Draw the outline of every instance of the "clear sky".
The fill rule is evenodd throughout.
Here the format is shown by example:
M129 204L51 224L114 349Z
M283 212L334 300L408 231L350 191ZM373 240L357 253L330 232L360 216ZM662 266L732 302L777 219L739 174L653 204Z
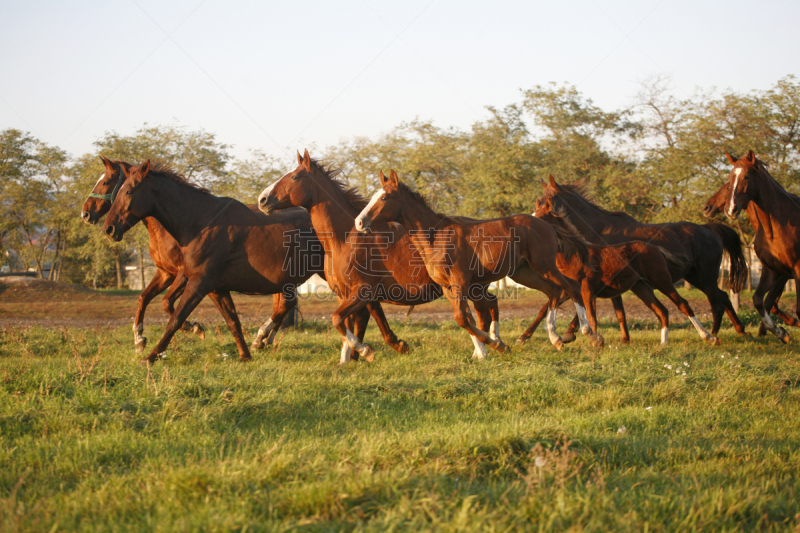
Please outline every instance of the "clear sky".
M295 148L323 147L354 136L375 136L416 117L464 129L487 116L485 105L500 107L520 100L520 90L553 81L571 83L607 111L630 105L641 80L657 74L671 75L676 96L689 97L696 88L766 89L787 74L800 74L800 1L757 2L680 0L602 1L536 1L406 0L402 2L339 1L150 0L68 1L0 0L0 128L17 127L77 155L93 150L92 142L109 130L129 135L142 125L176 122L192 129L201 128L216 134L219 141L234 145L233 154L246 158L249 149L261 149L291 163Z

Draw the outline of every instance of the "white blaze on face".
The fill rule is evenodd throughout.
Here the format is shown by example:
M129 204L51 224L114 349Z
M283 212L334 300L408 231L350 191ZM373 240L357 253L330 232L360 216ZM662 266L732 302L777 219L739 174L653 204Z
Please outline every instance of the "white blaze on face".
M734 171L735 179L733 187L731 193L729 204L728 214L732 216L734 207L734 197L736 193L738 182L741 176L743 169L741 168L736 168Z
M379 200L380 200L384 193L381 189L375 192L367 205L357 217L355 220L355 226L358 231L364 231L364 221L367 214Z
M277 183L277 181L266 188L265 188L259 196L257 200L258 201L258 205L261 205L261 202L262 198L267 198L271 193L275 187Z

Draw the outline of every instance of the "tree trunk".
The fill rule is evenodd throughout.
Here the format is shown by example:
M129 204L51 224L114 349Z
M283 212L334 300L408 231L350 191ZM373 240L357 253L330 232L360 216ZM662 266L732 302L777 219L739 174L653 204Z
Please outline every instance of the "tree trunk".
M143 255L143 248L139 247L138 251L139 257L139 266L141 286L142 290L146 287L145 280L144 262Z
M118 253L115 257L115 262L117 282L117 289L122 289L122 278L121 263L120 256Z

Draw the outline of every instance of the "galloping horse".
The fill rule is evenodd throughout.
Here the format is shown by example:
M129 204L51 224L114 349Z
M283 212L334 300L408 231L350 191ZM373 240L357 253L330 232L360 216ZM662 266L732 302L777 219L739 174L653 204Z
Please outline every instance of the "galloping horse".
M151 166L149 160L141 165L122 169L126 177L106 218L104 231L110 240L120 241L124 233L145 217L156 219L176 241L183 255L183 273L187 279L185 289L160 341L143 363L154 363L166 349L172 337L199 302L208 294L221 313L234 336L241 360L250 360L250 356L230 291L260 294L275 294L283 292L289 304L296 304L295 288L314 273L321 271L322 255L307 214L302 210L289 210L267 217L230 198L220 198L186 181L184 177L165 166Z
M403 228L397 225L384 225L368 236L354 231L353 220L368 201L336 179L338 171L326 169L310 157L307 150L302 157L298 151L298 167L264 190L259 197L259 207L268 215L274 210L291 206L301 206L309 210L312 223L326 252L325 271L326 277L340 304L332 316L332 323L343 336L341 363L347 363L352 349L364 355L373 353L370 346L357 341L343 322L349 315L374 300L403 305L417 305L439 299L443 290L430 278L416 249ZM497 343L503 346L497 330L498 315L496 297L483 292L474 301L482 325L491 320L491 330ZM408 351L406 343L395 338L394 343L387 341L400 352ZM472 357L485 358L485 348L476 344Z
M788 326L800 327L800 321L779 308L779 301L785 287L786 282L790 279L790 276L776 272L762 263L762 270L761 279L765 281L763 286L760 282L755 291L759 298L763 297L768 291L774 301L771 312L777 314ZM726 207L730 200L731 183L725 182L721 187L706 203L703 208L704 217L712 218L719 214L724 212ZM765 336L766 328L762 320L759 326L758 336ZM759 227L758 219L751 219L751 224L757 233Z
M136 353L142 352L146 346L147 339L143 335L143 322L146 306L160 293L168 287L170 288L163 300L163 309L170 317L174 312L174 302L181 296L187 280L182 274L183 268L183 254L177 242L154 217L145 217L142 221L149 233L149 251L156 269L156 274L139 296L133 327ZM106 169L92 190L82 207L81 218L87 223L94 224L110 210L116 195L126 178L122 168L130 169L132 164L122 161L112 161L100 155ZM272 341L284 318L297 302L288 302L281 292L274 295L273 315L260 328L251 348L255 350L268 346ZM201 324L185 321L182 326L182 330L194 332L205 339L204 329ZM162 167L157 163L151 167L151 171Z
M765 300L762 295L783 276L799 280L800 273L800 197L786 191L769 173L767 167L751 150L745 157L738 159L725 152L733 168L729 176L730 196L725 212L729 218L736 219L742 210L746 210L751 223L756 231L754 242L755 252L766 269L753 296L753 303L767 329L785 343L789 342L789 336L785 329L776 325L766 311L773 308L777 298L773 291L769 291ZM796 311L800 314L800 298L798 298L798 307Z
M668 344L669 312L656 298L653 289L657 289L669 298L691 321L695 321L693 312L687 301L680 296L673 283L668 266L673 263L680 269L684 261L661 248L644 242L634 241L628 243L606 246L588 245L589 259L588 263L582 263L575 257L567 258L559 252L557 263L559 269L569 277L580 281L585 300L590 293L592 305L586 308L590 317L596 313L594 302L596 298L616 298L629 290L633 292L654 312L661 322L661 344ZM555 211L548 214L538 214L537 217L574 234L580 235L564 211ZM541 320L545 306L539 313L537 319L522 335L518 340L523 342L532 335ZM719 343L718 338L711 336L706 339L712 346ZM625 321L620 319L620 326L624 336L627 332ZM567 334L575 330L577 315L569 327Z
M358 231L368 231L373 224L384 222L398 222L408 229L414 245L418 250L432 279L443 287L445 295L453 307L456 322L472 336L473 340L494 346L490 337L476 326L471 318L467 304L467 296L477 288L481 290L490 283L509 276L517 282L545 293L549 297L550 309L547 324L548 334L553 345L560 349L564 343L555 330L555 318L559 297L563 289L572 298L581 319L582 330L598 347L603 345L602 337L589 331L589 325L596 332L596 325L586 314L582 301L589 305L577 282L566 277L557 269L556 258L557 252L571 250L565 255L579 254L585 256L586 250L581 241L559 233L548 224L526 214L490 220L477 220L449 217L436 213L422 196L398 181L397 174L392 170L388 179L381 173L382 190L378 190L354 222Z
M555 210L562 210L568 215L579 232L590 243L601 245L618 244L633 241L643 241L659 246L677 257L685 257L687 261L682 269L670 264L670 272L674 281L684 278L706 295L711 306L713 321L711 333L705 330L696 319L692 323L704 339L718 334L722 316L725 311L738 333L745 334L745 330L734 309L727 294L717 286L717 278L724 250L729 254L731 265L730 286L736 292L740 291L748 272L739 237L734 230L722 224L712 223L701 225L688 222L649 224L642 223L624 213L607 211L587 199L584 187L579 184L558 184L551 174L549 184L545 184L545 194L537 202L537 213L549 213Z

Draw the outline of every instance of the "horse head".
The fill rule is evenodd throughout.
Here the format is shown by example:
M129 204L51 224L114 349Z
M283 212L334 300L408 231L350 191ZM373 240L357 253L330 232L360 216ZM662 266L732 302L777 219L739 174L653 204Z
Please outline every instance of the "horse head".
M131 166L126 163L119 161L111 161L103 156L99 156L105 166L105 170L101 175L83 205L81 212L81 218L87 223L92 224L96 224L101 217L107 213L110 209L121 185L125 178L123 170L124 166Z
M109 239L116 242L120 241L126 232L142 219L150 215L154 207L153 195L148 186L149 180L145 180L150 170L150 159L140 165L131 167L127 170L123 168L125 178L110 209L104 224L104 232Z
M355 227L360 232L368 232L372 224L383 222L401 222L401 208L409 190L405 185L401 186L396 172L392 169L388 178L381 169L380 174L380 183L382 188L377 191L355 220Z
M306 148L303 155L297 154L298 167L286 174L276 182L264 189L258 197L258 206L261 211L268 215L277 210L295 206L299 206L308 208L313 200L313 192L315 188L312 181L313 179L312 160Z
M734 167L729 176L728 181L730 186L729 195L729 199L725 208L725 212L728 217L733 219L737 218L739 213L746 208L750 201L758 198L762 180L762 177L759 171L760 164L751 149L746 156L738 159L726 152L727 158Z

